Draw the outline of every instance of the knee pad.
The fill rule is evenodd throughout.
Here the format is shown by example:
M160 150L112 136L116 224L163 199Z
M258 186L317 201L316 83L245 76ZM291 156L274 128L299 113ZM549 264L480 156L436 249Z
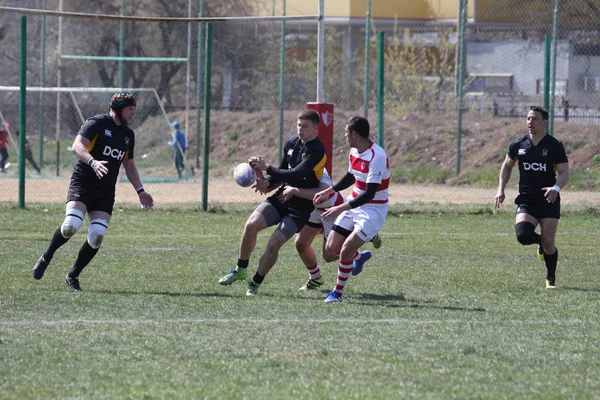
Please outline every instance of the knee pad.
M80 210L76 209L72 209L67 211L65 218L61 227L61 233L63 237L67 239L72 237L81 227L83 221L84 213Z
M99 219L95 219L90 221L88 231L87 240L90 246L95 249L99 248L105 236L108 226L107 220Z
M535 225L529 222L520 222L515 225L515 231L516 237L519 243L523 245L530 245L536 243L535 238Z

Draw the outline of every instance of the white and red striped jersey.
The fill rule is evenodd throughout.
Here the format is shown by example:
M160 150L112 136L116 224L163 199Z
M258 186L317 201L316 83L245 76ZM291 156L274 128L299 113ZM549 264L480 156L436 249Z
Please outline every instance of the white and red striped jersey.
M388 191L390 176L389 164L387 156L383 148L371 140L369 147L360 154L356 148L352 148L349 155L349 167L348 171L354 175L355 181L352 193L350 198L355 198L366 192L368 183L379 183L377 191L373 199L368 202L368 204L387 204L389 193Z
M331 207L340 205L340 204L344 203L345 199L344 199L343 195L338 192L333 192L328 199L321 203L315 205L315 208L323 211ZM324 168L322 178L320 179L320 183L323 183L330 187L332 186L332 181L326 169Z

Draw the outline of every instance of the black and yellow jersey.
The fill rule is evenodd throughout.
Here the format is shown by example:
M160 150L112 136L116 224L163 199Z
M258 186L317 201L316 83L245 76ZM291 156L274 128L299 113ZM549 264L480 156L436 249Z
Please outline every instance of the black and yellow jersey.
M546 134L537 145L534 145L529 134L525 134L514 139L510 144L507 153L510 159L518 161L520 177L519 178L519 194L515 202L518 204L525 202L545 202L543 187L552 187L556 182L556 164L568 163L568 159L563 144L554 137Z
M304 143L297 135L288 139L284 147L284 153L279 168L269 166L267 170L271 184L282 182L292 187L305 188L315 188L319 186L320 179L322 178L327 156L325 147L321 140L317 137L313 140Z
M91 141L90 142L87 149L94 159L100 161L107 161L108 174L101 179L98 178L92 168L88 165L80 160L76 164L73 171L73 176L86 179L97 182L102 185L115 187L120 167L124 159L133 159L134 155L135 135L133 130L127 126L118 126L109 114L102 114L89 118L82 126L78 134Z

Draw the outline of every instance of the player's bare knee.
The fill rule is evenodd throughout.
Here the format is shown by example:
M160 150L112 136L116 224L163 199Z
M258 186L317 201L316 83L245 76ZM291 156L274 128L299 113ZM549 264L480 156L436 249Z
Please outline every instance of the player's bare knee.
M555 241L551 238L549 238L542 236L542 240L541 238L542 243L541 244L546 254L553 254L555 250Z
M294 244L295 242L295 247L297 251L301 253L307 250L310 245L311 244L308 244L304 241L303 240L299 240L297 235Z
M258 218L249 218L246 222L245 226L244 227L244 233L249 234L255 234L259 233L262 228L262 226Z
M336 254L331 254L324 251L322 255L324 260L329 263L330 262L336 261L338 259L338 255Z
M72 209L67 211L63 222L61 226L61 233L63 237L67 239L72 237L80 229L83 222L84 212L76 209Z
M105 220L101 219L95 219L90 221L90 224L88 229L88 233L87 240L90 246L95 249L98 249L102 243L107 232L108 224Z

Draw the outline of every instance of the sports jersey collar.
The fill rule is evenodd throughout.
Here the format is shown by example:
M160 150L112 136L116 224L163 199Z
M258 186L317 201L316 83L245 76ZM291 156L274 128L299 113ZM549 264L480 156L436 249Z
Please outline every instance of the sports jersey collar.
M540 140L539 140L537 144L535 143L534 142L530 134L528 132L527 137L529 141L533 146L537 146L543 141L547 138L545 137L549 135L548 134L544 134Z
M372 148L375 143L371 138L370 141L370 142L367 148L363 151L358 153L358 154L362 154L367 151L371 149L372 149ZM357 150L358 152L358 149Z

